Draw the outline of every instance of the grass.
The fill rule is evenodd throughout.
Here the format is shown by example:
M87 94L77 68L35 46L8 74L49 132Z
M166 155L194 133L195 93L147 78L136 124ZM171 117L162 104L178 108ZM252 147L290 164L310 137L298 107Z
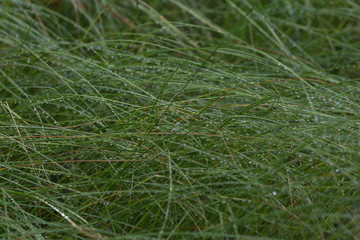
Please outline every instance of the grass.
M359 192L360 154L359 108L360 4L356 1L255 1L237 0L215 1L116 1L26 1L2 0L0 11L0 213L0 238L6 239L356 239L360 237Z

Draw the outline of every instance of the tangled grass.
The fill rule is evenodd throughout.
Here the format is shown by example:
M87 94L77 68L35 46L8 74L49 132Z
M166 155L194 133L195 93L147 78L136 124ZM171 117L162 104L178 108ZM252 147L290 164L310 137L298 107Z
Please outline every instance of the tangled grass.
M98 0L30 1L0 0L0 158L1 212L0 237L4 239L313 239L356 239L360 237L359 192L360 154L359 109L360 4L356 1L254 1L240 0L210 1L140 0L116 1Z

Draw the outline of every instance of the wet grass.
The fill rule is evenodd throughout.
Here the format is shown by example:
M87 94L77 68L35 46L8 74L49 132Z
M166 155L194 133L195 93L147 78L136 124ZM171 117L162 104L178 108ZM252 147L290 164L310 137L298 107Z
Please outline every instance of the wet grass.
M0 236L4 239L280 239L357 239L360 233L359 202L360 142L359 107L360 5L354 1L278 1L270 3L259 1L158 1L83 1L26 1L2 0L0 11L0 159L1 211Z

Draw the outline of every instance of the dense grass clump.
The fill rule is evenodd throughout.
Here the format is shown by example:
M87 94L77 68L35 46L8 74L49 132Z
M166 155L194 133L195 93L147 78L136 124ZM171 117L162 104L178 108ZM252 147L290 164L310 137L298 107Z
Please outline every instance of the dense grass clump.
M0 217L0 239L338 239L360 239L360 182L360 97L360 4L356 1L261 1L233 0L218 1L134 0L118 1L96 0L31 1L0 0Z

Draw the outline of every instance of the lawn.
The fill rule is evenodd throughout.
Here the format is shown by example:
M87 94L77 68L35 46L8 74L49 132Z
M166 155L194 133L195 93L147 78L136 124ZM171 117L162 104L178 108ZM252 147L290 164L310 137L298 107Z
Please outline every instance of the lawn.
M247 0L199 1L181 0L23 0L0 0L0 239L356 239L360 238L360 26L360 2L355 0L316 1L312 0L277 1Z

